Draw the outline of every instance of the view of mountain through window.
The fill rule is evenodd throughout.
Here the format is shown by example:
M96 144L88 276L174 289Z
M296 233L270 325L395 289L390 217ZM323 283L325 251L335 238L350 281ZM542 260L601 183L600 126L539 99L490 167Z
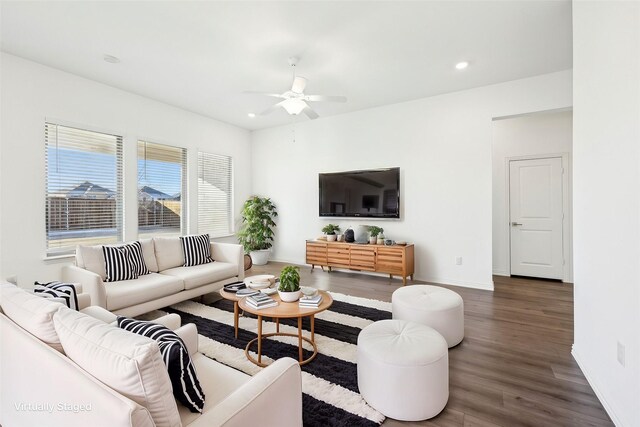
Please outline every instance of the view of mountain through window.
M183 211L185 190L186 156L186 149L144 141L138 141L138 154L137 158L138 176L138 233L140 237L148 237L161 234L166 235L178 235L182 233L184 218Z

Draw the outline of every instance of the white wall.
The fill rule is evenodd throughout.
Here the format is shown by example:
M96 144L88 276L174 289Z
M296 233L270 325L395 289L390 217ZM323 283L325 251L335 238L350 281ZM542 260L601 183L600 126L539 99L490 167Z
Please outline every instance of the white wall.
M568 153L570 158L572 147L572 111L562 111L560 112L546 112L498 120L494 121L493 128L493 145L492 149L493 171L493 273L499 275L509 275L510 270L509 261L509 222L507 197L508 191L508 178L507 159L512 157ZM571 261L570 212L567 212L564 242L565 260ZM566 263L564 281L570 282L572 278L570 261ZM571 204L570 193L565 195L568 211ZM565 178L569 182L570 170L567 164ZM568 190L572 187L567 185Z
M105 85L3 53L1 57L1 114L2 118L0 184L2 197L0 211L2 238L0 245L0 278L17 275L20 286L27 286L35 280L58 280L61 265L69 263L69 259L45 261L45 177L44 122L46 118L114 132L124 136L125 152L125 188L137 189L136 146L138 138L185 147L188 151L188 185L191 196L188 201L189 232L197 232L197 171L196 164L198 148L234 157L235 211L239 213L243 200L250 196L250 135L248 131ZM125 193L125 241L137 238L137 208L127 210L126 206L137 206L136 190Z
M375 223L383 227L388 238L416 243L416 279L492 289L492 151L492 118L523 113L568 107L572 105L571 70L397 104L311 121L300 121L295 126L295 143L292 125L252 132L252 164L261 171L253 174L253 193L271 197L280 211L273 256L279 260L304 264L305 254L304 240L318 236L323 225L336 220L321 220L318 215L318 172L324 172L397 166L401 167L401 221L373 221L339 220L342 227L364 223ZM455 266L456 256L463 256L463 265Z
M640 80L640 2L597 2L573 1L574 77L574 224L575 328L574 357L617 426L640 426ZM626 346L626 367L617 362L617 342Z

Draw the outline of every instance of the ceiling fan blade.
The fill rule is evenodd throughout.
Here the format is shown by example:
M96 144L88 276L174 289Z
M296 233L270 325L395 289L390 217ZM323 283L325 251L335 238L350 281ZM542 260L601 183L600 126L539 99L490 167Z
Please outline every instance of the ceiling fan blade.
M307 82L306 78L300 76L296 76L294 79L291 90L295 93L302 94L306 86Z
M301 111L312 120L317 119L319 116L311 107L307 106Z
M279 98L283 98L285 97L281 94L264 92L256 91L245 91L242 93L246 94L250 94L261 95Z
M316 102L338 102L343 103L347 102L347 98L343 96L334 96L314 95L308 95L303 98L307 101Z
M261 116L267 115L273 112L282 106L282 104L286 101L282 101L280 102L275 104L271 106L265 110L260 113Z

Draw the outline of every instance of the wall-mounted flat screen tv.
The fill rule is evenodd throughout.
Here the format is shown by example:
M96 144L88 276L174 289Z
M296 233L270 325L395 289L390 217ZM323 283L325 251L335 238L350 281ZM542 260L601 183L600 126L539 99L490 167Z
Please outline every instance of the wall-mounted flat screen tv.
M400 218L400 168L377 169L319 174L319 216L324 217L360 217L383 218Z

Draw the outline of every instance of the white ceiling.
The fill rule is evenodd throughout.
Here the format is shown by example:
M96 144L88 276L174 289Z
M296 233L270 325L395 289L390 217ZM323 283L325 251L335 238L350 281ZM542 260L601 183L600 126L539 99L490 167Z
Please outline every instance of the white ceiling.
M188 1L154 2L1 1L1 50L248 129L259 129L307 119L302 116L295 118L280 110L268 116L248 118L247 112L261 112L277 99L244 94L245 90L282 92L290 88L292 74L286 59L294 54L301 58L297 73L308 78L307 94L347 95L347 104L313 103L321 117L572 68L571 1L506 1L406 1L278 2L266 1L192 2ZM103 54L110 54L122 59L118 65L103 61ZM470 66L464 71L454 70L454 64L462 60L470 61Z

